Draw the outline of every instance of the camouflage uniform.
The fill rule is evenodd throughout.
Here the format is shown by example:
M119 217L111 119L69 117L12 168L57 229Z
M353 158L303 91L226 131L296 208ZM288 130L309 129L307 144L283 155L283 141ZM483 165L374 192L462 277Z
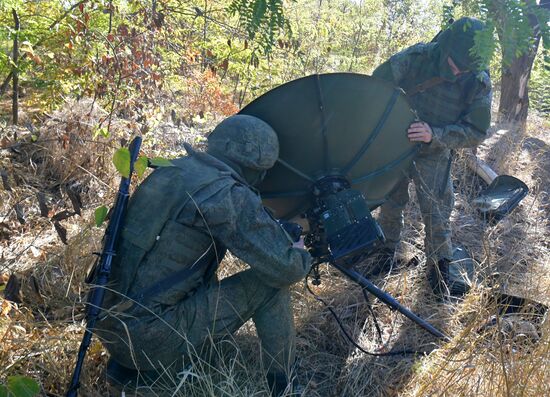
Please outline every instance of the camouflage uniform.
M249 319L253 318L264 352L264 363L271 372L285 371L294 360L295 333L290 303L289 286L306 276L310 266L310 256L305 250L292 248L292 243L283 229L265 210L258 195L249 184L272 166L278 155L278 145L275 133L257 143L254 130L242 131L242 120L252 116L234 116L221 123L211 135L215 136L220 126L232 128L234 136L244 136L244 143L223 141L224 148L215 149L219 142L209 138L209 149L207 153L196 152L186 146L189 155L172 161L173 166L155 170L137 189L130 201L111 276L113 290L106 295L104 316L97 330L112 357L124 367L150 370L178 362L191 351L199 352L211 335L215 340L233 333ZM218 282L216 271L226 248L248 264L250 268ZM193 268L203 256L207 258L208 266L201 266L192 274L175 283L169 281L183 269ZM141 296L159 283L164 286L147 299ZM238 156L231 156L232 152L241 150Z
M453 189L450 177L451 149L475 147L485 138L490 122L491 88L489 76L485 71L464 73L454 76L447 62L449 55L464 71L468 66L471 71L475 63L468 51L473 45L473 31L480 29L480 22L471 18L462 18L441 34L436 42L414 45L393 56L374 71L373 75L390 81L412 95L408 95L411 105L416 111L419 119L429 124L433 133L432 142L423 145L409 176L415 183L417 197L425 226L425 250L428 257L436 262L443 258L452 259L452 254L450 218L454 203ZM387 237L387 247L393 250L399 241L403 223L403 210L409 199L408 190L409 179L404 179L391 195L387 203L382 206L379 221ZM439 80L431 85L426 82ZM421 90L422 85L427 88Z

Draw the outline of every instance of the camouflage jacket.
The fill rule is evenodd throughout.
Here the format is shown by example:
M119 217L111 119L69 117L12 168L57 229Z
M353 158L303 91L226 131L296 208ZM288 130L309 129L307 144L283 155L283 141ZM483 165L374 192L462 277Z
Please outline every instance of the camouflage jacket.
M477 146L486 136L490 121L490 111L492 95L490 77L485 71L475 74L471 72L464 73L458 76L455 81L444 81L427 88L408 97L412 107L416 110L419 119L428 123L432 127L433 135L432 143L424 146L423 152L429 152L433 150L452 149ZM396 54L381 65L373 72L373 76L387 80L400 87L406 92L410 92L419 85L442 75L439 69L439 51L437 43L425 44L421 43L410 47Z
M194 266L200 257L208 256L214 267L204 266L187 279L153 297L151 304L171 305L178 303L202 284L215 283L216 256L219 252L211 249L214 242L226 248L249 265L267 285L278 288L287 286L303 278L310 269L310 256L305 250L293 248L288 235L264 208L260 198L233 169L209 154L193 151L190 147L186 147L190 155L172 161L174 166L157 169L139 186L130 201L111 277L114 292L108 293L106 308L121 301L116 297L135 296L184 268Z

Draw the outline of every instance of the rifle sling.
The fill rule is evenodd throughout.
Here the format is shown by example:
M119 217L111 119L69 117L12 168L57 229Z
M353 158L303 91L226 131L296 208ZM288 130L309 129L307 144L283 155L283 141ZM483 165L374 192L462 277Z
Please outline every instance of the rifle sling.
M207 276L215 269L214 265L219 263L217 259L221 262L226 252L226 247L219 247L219 245L213 243L198 260L190 267L184 268L168 276L146 289L135 295L131 295L128 300L118 305L116 310L121 311L125 311L136 304L142 306L149 304L150 299L186 280L197 272L206 268L205 275ZM213 259L208 254L213 247L217 255Z

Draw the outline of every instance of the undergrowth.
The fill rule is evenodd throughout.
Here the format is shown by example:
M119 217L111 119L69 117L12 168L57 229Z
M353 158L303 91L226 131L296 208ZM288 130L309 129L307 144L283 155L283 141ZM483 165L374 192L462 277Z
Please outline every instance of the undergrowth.
M377 278L375 282L407 306L452 336L450 343L439 341L375 300L371 304L381 327L382 341L378 340L375 324L359 288L325 265L321 267L322 284L311 289L329 303L353 338L367 351L382 352L411 349L425 352L417 355L378 357L366 355L347 342L327 308L314 299L301 283L293 287L293 306L297 326L298 376L307 396L515 396L536 397L550 395L550 332L548 319L538 319L538 329L525 320L500 315L493 297L504 291L549 305L549 280L550 158L549 121L532 117L525 133L495 127L493 136L477 152L499 172L512 174L527 183L531 190L518 209L494 226L482 221L470 203L484 185L467 169L464 157L459 152L453 166L457 204L453 216L453 240L466 246L478 265L479 280L463 302L454 304L435 301L426 282L422 247L423 233L419 210L413 202L407 207L407 222L400 250L404 258L418 257L419 266L403 268ZM93 226L92 216L95 206L112 202L116 177L110 165L110 156L121 138L129 140L129 130L86 142L93 134L87 126L103 116L99 109L85 118L68 108L45 124L37 142L28 134L24 145L3 147L0 158L10 189L0 189L1 283L5 286L9 275L16 272L21 284L18 304L0 298L0 384L10 375L26 375L39 381L42 395L63 396L72 372L84 327L85 274L101 244L102 230ZM191 345L189 359L183 368L168 368L153 389L139 391L144 395L199 396L266 396L267 392L253 323L248 322L233 337L212 343L208 352L194 352ZM97 396L110 394L104 373L108 355L96 338L88 352L81 381L81 395ZM202 143L201 134L167 127L158 129L167 133L173 155L185 153L176 142ZM66 232L67 245L62 244L52 217L63 211L76 212L66 186L77 183L81 214L74 214L57 222ZM238 259L228 255L220 270L222 278L245 267ZM164 153L161 135L146 142L146 150ZM36 194L45 194L48 212L42 215Z

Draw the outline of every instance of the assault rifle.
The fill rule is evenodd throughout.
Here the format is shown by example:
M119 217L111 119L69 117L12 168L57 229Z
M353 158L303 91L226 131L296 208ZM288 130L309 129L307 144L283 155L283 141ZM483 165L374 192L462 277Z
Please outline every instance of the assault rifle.
M94 284L88 295L86 319L87 323L83 339L80 345L77 360L70 385L66 394L67 397L76 397L80 384L79 380L86 352L90 345L96 321L100 313L103 302L106 286L110 276L112 260L115 255L115 249L126 210L129 196L129 189L131 178L134 168L134 164L138 156L142 140L141 137L135 137L129 145L130 159L130 169L128 177L122 177L119 188L114 208L104 238L104 246L97 263L94 267L90 282Z

